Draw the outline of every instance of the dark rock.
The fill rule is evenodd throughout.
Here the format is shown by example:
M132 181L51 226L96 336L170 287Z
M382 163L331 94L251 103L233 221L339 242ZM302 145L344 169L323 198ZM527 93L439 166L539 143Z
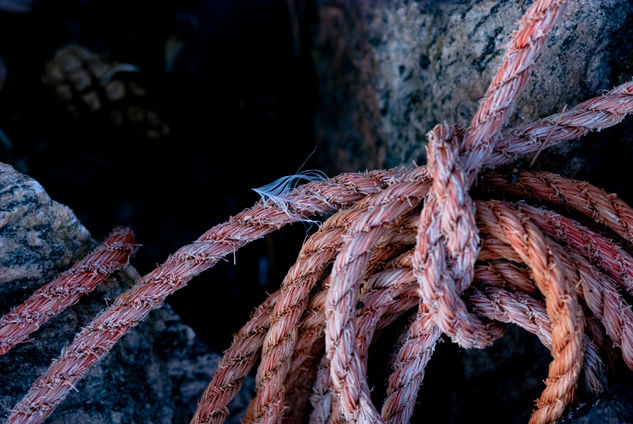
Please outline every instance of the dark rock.
M566 417L558 421L559 424L628 424L633 423L633 408L630 407L633 402L633 385L630 381L627 383L620 383L611 388L609 391L591 402L582 405L572 412Z
M46 422L51 423L86 422L91 423L187 423L192 416L200 395L210 380L220 358L208 349L169 307L165 306L155 311L121 340L105 358L96 364ZM86 228L78 221L70 209L52 200L37 182L0 163L0 314L21 302L36 288L49 281L58 273L86 254L95 244ZM98 286L96 290L78 303L50 321L31 336L31 340L18 346L0 358L0 417L6 417L11 407L21 399L32 383L73 339L75 334L120 293L130 287L138 276L134 268L129 266ZM243 409L250 395L246 394L234 403L238 410Z

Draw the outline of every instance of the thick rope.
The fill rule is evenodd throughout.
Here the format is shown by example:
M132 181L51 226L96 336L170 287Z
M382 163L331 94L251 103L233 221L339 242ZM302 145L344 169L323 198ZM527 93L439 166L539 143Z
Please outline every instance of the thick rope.
M633 257L622 247L605 237L587 228L575 221L552 211L516 203L515 207L531 219L547 234L554 239L580 253L591 263L611 277L632 295L633 293Z
M70 306L78 302L81 297L95 289L98 284L105 280L115 271L128 265L130 256L136 251L133 232L128 228L119 227L114 230L93 252L76 263L68 270L60 274L52 281L39 288L25 301L0 318L0 355L4 354L16 345L24 340L50 319L56 316Z
M457 132L446 125L438 125L428 134L429 142L427 152L429 172L433 177L433 183L420 218L416 248L413 260L413 268L420 285L420 302L418 315L410 326L409 333L398 354L403 366L395 371L399 375L390 380L390 385L409 395L397 399L398 407L394 410L383 408L383 417L402 413L402 419L407 422L413 409L404 405L412 405L422 378L424 366L432 354L434 345L440 334L431 327L431 321L463 347L484 347L474 343L477 334L486 334L484 325L471 319L460 296L471 284L474 264L479 252L479 239L475 222L475 209L468 192L476 176L495 146L497 134L505 123L532 66L542 50L547 36L555 24L565 2L544 0L533 3L519 24L519 28L506 48L502 63L484 97L460 147ZM400 390L408 385L408 390Z
M255 360L259 345L263 345L263 360L258 372L257 395L250 407L246 422L277 422L284 417L284 392L301 399L305 392L294 388L317 369L319 356L323 358L314 402L325 405L320 416L330 416L335 421L408 422L426 364L442 331L465 347L484 347L499 334L499 329L466 308L469 297L461 298L478 272L493 278L508 276L510 291L489 290L496 302L485 312L501 321L523 319L518 304L525 296L543 294L550 323L552 360L545 388L531 423L555 421L571 402L582 365L590 390L599 390L603 383L596 345L605 345L603 332L620 347L628 367L633 362L629 308L618 292L618 284L633 294L633 258L615 242L551 211L497 202L473 203L468 191L482 168L504 164L521 155L619 123L633 108L633 83L624 84L600 97L589 100L565 112L501 133L530 70L562 10L563 0L536 0L524 16L506 49L503 61L464 137L459 129L442 124L429 133L429 168L342 175L331 180L307 184L282 197L263 201L204 234L200 239L174 253L165 263L144 277L84 329L14 409L8 422L43 422L88 368L110 349L118 339L188 280L245 244L289 223L365 201L368 210L351 213L339 223L347 229L336 234L327 252L313 252L313 263L303 256L289 274L278 295L263 306L236 337L236 343L200 406L200 422L222 422L227 401L238 390L242 376ZM488 184L497 189L562 205L585 214L631 242L631 208L590 186L545 175L513 185L498 179ZM366 377L366 348L380 327L418 302L418 310L396 357L397 368L389 380L388 395L380 417L371 402ZM368 276L383 269L378 252L389 238L393 254L412 242L407 216L426 197L417 227L416 248L410 263L419 295L395 297L390 285L373 304L377 292ZM309 300L310 288L325 278L326 264L334 262L332 272L322 291ZM589 315L587 331L597 343L589 343L585 337L583 309L578 297L586 301L586 311L602 321L604 329ZM502 257L528 266L533 284L523 268L497 259ZM400 226L406 234L398 241L389 231ZM538 331L548 341L544 323ZM517 188L531 191L531 195L516 192ZM483 233L478 236L475 215ZM492 261L475 266L476 259ZM384 277L397 288L399 281ZM384 301L392 306L377 309Z
M556 205L565 207L569 210L580 213L605 226L629 242L633 244L633 209L614 194L610 194L588 183L568 178L548 172L535 172L521 171L514 177L496 173L487 173L481 176L480 185L484 190L496 190L515 195L523 199L536 199Z
M266 336L263 349L262 361L257 374L257 394L252 404L253 423L277 423L283 408L283 384L288 372L291 358L297 335L297 324L307 306L309 294L316 282L320 280L325 269L334 259L339 252L349 223L363 221L373 203L373 196L368 196L352 208L340 212L328 220L321 229L304 244L297 260L282 283L280 300L276 303L273 313L272 324ZM409 180L402 180L395 188L408 181L413 185L420 185L421 191L426 192L425 173L412 173ZM393 230L387 229L381 236L388 242L397 232L397 227ZM386 196L381 193L374 196Z
M231 401L239 392L244 378L256 362L258 353L263 343L265 334L270 324L272 310L280 296L280 290L269 296L253 313L250 319L236 334L230 347L224 354L216 370L212 380L205 390L200 400L195 414L191 423L223 423L229 413L228 406Z
M383 327L394 319L383 319L389 312L398 311L400 314L416 305L415 278L411 272L411 255L409 251L398 264L401 268L388 269L373 276L370 280L370 288L362 299L363 311L359 314L356 340L361 355L365 356L375 329ZM543 305L538 301L523 293L516 294L503 290L488 288L485 293L493 292L482 298L483 294L477 291L478 296L468 295L466 299L476 313L495 320L517 324L538 336L547 348L551 348L551 337L550 322ZM336 401L328 394L329 380L327 370L327 360L321 362L313 392L312 399L314 409L311 422L325 422L329 416L332 403ZM584 366L587 384L591 391L600 393L605 387L604 367L599 357L597 346L586 336L584 343L589 353ZM485 265L478 266L477 269L482 275L476 274L477 279L495 287L508 287L519 288L523 287L523 281L515 282L512 278L520 275L519 280L528 279L526 272L506 262L512 270L504 274L495 272L491 273ZM337 417L332 422L346 422ZM502 267L503 261L498 261L498 266ZM403 422L395 418L392 422ZM395 369L400 367L396 362Z
M325 316L326 322L325 340L332 386L346 419L350 422L380 422L380 418L371 401L369 390L359 357L355 347L355 319L360 288L359 282L369 261L369 254L383 235L388 225L401 216L406 214L419 204L427 191L426 184L414 183L403 183L377 194L369 208L369 213L352 223L346 235L347 239L332 268L330 287L326 300Z
M153 309L159 306L168 295L185 286L192 277L211 267L225 256L234 252L247 243L263 236L286 224L298 221L310 215L327 213L333 209L353 203L365 196L383 189L398 176L398 172L378 171L364 174L345 174L326 181L309 183L296 189L286 197L288 204L283 207L277 204L261 202L255 206L240 213L227 222L214 227L192 244L183 247L169 257L165 263L139 280L133 288L119 296L111 306L101 313L77 335L74 341L33 385L27 394L13 409L6 423L39 423L45 420L59 403L63 400L74 385L97 360L110 350L115 343ZM410 172L424 173L424 169L418 168Z
M560 113L554 114L530 124L523 125L509 131L502 133L494 150L485 162L485 167L496 167L513 161L522 155L535 152L562 142L575 139L585 135L592 131L598 131L615 125L621 122L625 116L633 113L633 80L620 85L601 96L586 101L569 110Z
M530 268L535 282L545 297L547 310L552 322L552 354L554 359L550 365L546 387L537 403L538 408L531 417L530 423L550 422L559 418L573 397L583 358L582 339L584 324L582 312L575 293L573 285L560 260L554 253L554 246L527 217L502 203L494 202L478 203L478 213L483 222L498 222L497 226L487 226L492 234L510 244Z

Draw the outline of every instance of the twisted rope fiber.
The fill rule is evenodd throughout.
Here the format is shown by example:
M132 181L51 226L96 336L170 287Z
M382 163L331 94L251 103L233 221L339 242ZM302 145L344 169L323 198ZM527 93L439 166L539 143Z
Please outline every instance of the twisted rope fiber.
M280 300L275 304L271 326L267 333L263 348L262 361L257 373L257 393L251 405L252 423L274 423L278 421L283 409L283 385L289 366L297 335L297 324L307 305L309 294L314 285L322 276L323 271L334 259L339 252L349 222L361 222L371 206L374 196L399 198L398 193L390 195L390 190L402 191L408 188L405 180L378 194L368 196L350 209L340 212L328 220L320 230L305 243L295 264L290 270L282 283ZM410 184L426 192L426 184L419 181L418 175L414 174ZM378 236L388 240L393 237L394 229L387 229ZM412 202L419 202L419 198Z
M200 402L192 423L211 423L222 422L228 414L227 405L238 392L243 378L254 364L258 350L264 343L264 337L270 323L274 319L273 308L278 308L284 294L283 288L274 293L256 310L248 323L237 333L231 346L226 352L213 379L205 391ZM315 260L327 263L327 257L340 250L348 220L366 208L368 197L355 204L353 208L342 210L327 220L323 225L303 246L297 262L292 268L285 280L288 287L295 287L297 282L311 273L318 274L314 267ZM409 225L409 231L400 232L398 228L393 228L382 245L374 251L369 263L379 263L391 257L395 246L407 244L406 238L409 234L409 245L414 242L413 224L410 219L404 222ZM326 291L322 290L312 299L320 299L317 307L322 316ZM316 326L320 326L318 331L322 334L323 320L321 316L315 320ZM302 365L294 363L290 369L297 369ZM260 368L265 367L263 358ZM256 398L251 401L251 406L256 402ZM303 320L310 322L309 317Z
M377 194L368 212L362 219L352 222L346 235L347 239L333 266L331 276L331 285L326 298L325 316L326 324L325 333L326 349L332 386L347 421L380 422L380 417L372 404L368 386L363 374L361 362L355 348L355 318L359 294L359 283L369 259L369 253L383 234L387 225L395 219L410 211L421 202L427 190L419 184L402 184Z
M585 105L592 103L600 103L605 104L604 99L607 98L614 93L616 93L624 90L618 90L616 89L602 97L603 98L594 99L591 101L589 101L582 104ZM551 120L545 120L540 124L543 126L547 126L549 122L550 123L557 122L557 120L557 119L552 118ZM607 225L608 226L614 230L613 225L609 225L614 223L612 222L606 222L601 220L600 222ZM625 114L629 112L627 111L626 111L621 113L620 119ZM528 151L533 151L537 149L539 147L533 147L531 148L533 149ZM587 215L589 216L593 216L595 212L595 211L589 214ZM599 111L595 112L598 114L602 114L603 113ZM609 211L605 211L605 215L609 213ZM558 120L558 122L560 122L560 120ZM591 118L586 118L589 119Z
M516 160L519 156L538 151L546 147L550 147L565 141L582 137L590 132L613 126L621 122L625 117L633 112L633 80L616 87L603 95L586 101L569 110L560 113L554 114L530 124L523 125L509 131L502 133L493 152L485 161L485 167L496 167Z
M312 243L307 243L305 247L304 246L304 251L309 251L308 246L315 246L313 250L318 251L325 248L331 248L332 244L331 242L326 242L322 241L316 237L320 233L316 233L313 237ZM324 232L332 227L335 228L340 227L341 223L344 222L343 215L342 213L338 213L339 216L331 219L330 221L326 222L324 226L321 228L320 232ZM407 229L400 236L401 241L407 237L407 234L411 234L413 230L412 222L407 222L408 226L403 227L403 229ZM519 278L520 280L522 274L517 272L511 274L513 278ZM297 369L301 364L293 364L292 369ZM368 291L374 284L370 284L365 287ZM225 358L233 356L227 352ZM320 247L316 247L318 241L321 245ZM322 313L322 302L321 304L320 312ZM258 321L259 319L253 318L253 321ZM318 323L322 321L319 321L318 319L314 321ZM498 267L502 267L502 264L499 264ZM220 369L224 368L221 364ZM239 332L240 335L244 329ZM210 389L213 385L213 382L210 386ZM308 341L308 345L312 344ZM231 351L233 351L233 347L232 345ZM207 393L210 392L208 388ZM251 325L244 327L247 328ZM374 259L375 262L378 259ZM214 377L214 383L216 380ZM412 221L411 219L407 221ZM318 296L314 298L319 298ZM367 301L364 302L367 304ZM362 315L363 317L366 315ZM340 238L340 232L339 235ZM408 243L411 244L411 242Z
M384 315L395 312L396 316L413 307L417 302L417 294L415 290L415 278L411 271L411 252L407 252L405 256L397 262L400 268L391 269L378 273L371 278L366 296L362 299L364 306L363 311L358 314L359 324L357 328L357 347L364 357L374 330L382 327L395 320L395 315L383 320ZM477 314L500 321L516 323L539 336L547 348L551 348L551 335L549 318L540 302L524 294L514 294L503 290L499 293L493 292L497 297L502 295L501 300L490 300L491 296L481 299L482 294L478 292L477 303L472 306ZM529 277L525 271L505 261L497 261L496 267L505 268L503 272L490 272L494 267L487 265L478 265L476 279L483 281L488 285L512 287L522 289ZM314 410L311 422L324 422L329 415L330 400L327 393L328 377L326 363L322 362L318 373L312 398ZM602 364L596 346L589 338L585 337L585 345L590 353L584 365L588 385L593 392L600 392L604 389L605 381ZM476 298L470 294L466 297L469 303ZM513 279L507 279L517 277L520 281L516 284ZM323 315L323 304L319 311ZM533 308L529 302L536 303Z
M340 249L351 218L356 218L365 212L373 196L367 196L352 208L338 212L323 225L305 244L296 263L285 278L281 288L282 298L275 304L275 309L288 316L291 311L294 315L283 320L274 311L272 319L285 324L278 327L279 331L272 331L276 336L274 340L278 343L271 345L267 356L265 340L261 363L258 369L258 376L264 376L258 383L258 387L266 387L268 393L273 393L277 398L274 411L270 408L271 402L262 401L258 395L251 401L244 422L249 423L259 420L270 422L277 422L281 412L283 397L283 383L289 370L288 366L290 362L297 333L296 326L307 305L309 292L317 280L321 279L324 269L334 258ZM369 273L396 252L402 249L403 238L398 225L386 230L378 249L371 252ZM276 378L280 393L270 389L272 376ZM262 403L268 410L261 411ZM330 285L327 280L324 285ZM290 344L287 339L293 340ZM270 329L268 335L272 334Z
M512 131L514 153L515 157L521 154L533 152L541 148L540 143L547 141L551 143L573 138L585 134L591 130L609 126L621 121L626 114L630 113L632 103L631 92L631 83L626 83L603 96L583 103L575 108L561 114L557 114L539 121L529 126L529 131L524 129ZM623 202L611 195L607 195L603 191L585 183L569 180L577 191L581 191L584 196L578 197L579 193L569 194L572 202L576 200L576 206L583 206L580 211L606 225L624 237L629 234L630 208ZM486 166L502 164L510 157L504 153L502 149L496 149L487 160ZM591 198L596 198L597 193L602 201L595 205L591 203ZM558 198L554 196L542 196L547 200L555 202ZM550 182L557 195L565 191L557 188ZM548 174L553 178L557 178L564 182L567 180L554 174ZM509 138L507 132L502 141ZM610 220L614 215L618 220ZM574 186L581 184L579 188ZM590 194L586 193L588 189Z
M546 387L537 403L538 409L532 416L530 423L554 421L561 416L565 408L572 400L583 354L582 345L582 334L584 327L584 322L573 284L561 263L561 259L553 254L555 247L526 216L499 202L490 202L486 204L479 204L479 213L487 218L482 222L488 222L497 219L500 226L488 226L491 233L509 243L519 254L532 271L534 281L545 296L547 311L552 321L552 352L553 358L546 383Z
M548 172L536 172L520 171L516 177L516 182L511 176L495 173L482 174L480 187L488 191L500 191L518 196L524 199L537 199L578 212L609 228L629 243L633 243L633 209L615 195L606 192L588 183L568 178Z
M588 308L595 317L603 323L606 333L615 345L621 348L622 356L629 369L633 369L631 361L633 352L633 312L623 299L618 290L618 285L609 277L591 265L586 258L570 248L559 248L556 253L560 258L567 273L572 276L577 295L585 302ZM538 208L531 208L538 212Z
M589 120L596 122L602 120L602 125L610 125L620 121L627 112L612 112L618 108L612 106L610 111L609 106L616 104L621 108L623 101L630 102L630 87L626 84L609 93L601 98L591 100L582 104L577 108L573 109L561 117L557 116L545 120L531 127L535 129L546 127L553 125L556 126L556 123L565 122L567 126L578 125L579 116L586 119L585 126L581 129L583 134L594 128L600 128L600 126L592 126L588 125ZM597 118L588 116L587 110L597 111L599 115ZM566 135L571 137L569 132L562 132L563 136L557 136L561 139L564 139ZM616 208L622 209L622 204L612 204ZM530 134L527 131L523 134L529 134L530 139L534 138L535 134ZM544 133L551 133L551 128L546 128ZM611 121L604 122L605 117L610 117ZM581 109L583 113L577 113ZM601 208L593 208L594 211ZM542 135L541 140L546 138ZM615 95L615 99L610 97ZM628 102L624 105L628 107ZM618 232L622 235L622 230ZM612 216L607 213L604 215ZM620 216L619 212L616 216Z
M550 422L556 419L571 399L582 361L582 331L584 323L582 319L582 311L578 305L573 287L558 258L552 254L553 245L526 217L501 203L495 202L477 204L478 217L486 229L497 238L512 246L521 258L531 269L533 278L539 289L545 296L548 314L552 320L553 330L552 354L554 358L550 366L550 374L546 382L546 387L539 401L539 408L532 417L532 422ZM382 411L385 422L407 422L412 412L413 402L422 379L425 365L432 353L435 343L439 337L439 332L432 333L431 319L428 314L419 314L409 328L409 336L404 342L395 360L394 372L389 379L386 399Z
M613 241L585 227L573 220L565 217L553 211L542 209L527 205L516 204L515 208L523 213L536 223L547 234L554 239L580 253L591 263L614 279L623 288L631 294L633 294L632 286L633 256Z
M385 174L383 178L383 181L388 182L395 183L393 182L397 180L397 173L386 173L385 171Z
M385 421L397 414L400 422L409 421L412 411L411 405L421 381L424 366L432 354L434 346L440 334L434 325L464 347L485 347L474 343L477 334L486 334L485 327L476 320L468 319L469 314L460 296L470 285L479 248L474 206L468 192L478 173L495 146L498 133L506 122L531 68L540 54L547 36L560 14L565 1L534 1L519 24L519 28L506 48L502 63L484 97L460 146L458 134L446 125L438 125L429 133L427 151L429 171L433 177L433 183L420 218L413 268L420 285L420 302L418 314L410 327L410 332L397 355L400 364L389 384L394 390L383 407ZM554 360L548 385L538 404L539 410L533 414L533 423L560 416L567 402L560 408L560 401L572 397L578 372L571 365L564 369L568 377L561 381L557 367L563 361L569 362L582 357L582 347L578 342L571 344L573 354L561 360L558 356L564 343L557 337L566 337L574 333L562 330L564 317L568 318L568 326L583 321L571 318L581 312L573 300L568 303L560 302L560 309L553 304L561 293L551 288L549 278L535 278L548 301L548 312L557 315L552 318L555 325ZM524 259L537 272L542 264L527 255ZM555 284L564 284L566 279L562 275L552 279ZM344 408L343 413L347 419L354 419L353 415ZM408 396L400 397L401 389L406 386ZM548 265L555 265L555 258L548 258ZM553 385L559 386L557 392L549 390Z
M485 268L479 267L478 273L479 272L489 271L494 270L495 274L506 275L505 281L511 281L519 286L524 291L531 293L535 292L533 285L525 273L515 266L504 262L494 262L487 265ZM318 336L319 332L313 330L305 333L311 336L312 339L304 343L304 350L306 350L305 346L308 346L316 341L314 341ZM293 369L298 369L301 362L293 363ZM305 357L305 352L298 354L299 359ZM312 319L313 322L318 323L313 325L318 325L319 321L318 319ZM367 306L367 301L365 300L363 302ZM598 379L594 379L593 382L598 381ZM507 256L507 251L503 253ZM357 340L362 336L357 336ZM290 386L294 385L291 381ZM597 361L593 361L593 363L597 363ZM291 404L295 407L297 405Z
M280 295L280 291L276 291L267 298L253 313L250 320L242 327L234 337L232 344L223 356L210 383L203 393L192 421L194 423L222 423L229 414L228 406L231 401L239 392L244 378L255 364L259 350L262 346L266 332L270 324L272 310Z
M36 331L46 322L77 302L84 295L95 289L98 284L105 280L115 271L128 265L130 256L136 251L137 246L134 242L134 233L128 228L119 227L114 230L93 252L76 263L68 270L58 275L55 279L38 289L25 301L20 305L15 307L0 318L0 355L7 353L10 349L27 338L31 333Z
M365 174L345 174L326 181L309 183L296 189L287 196L288 207L262 202L240 213L227 222L211 229L192 244L183 247L169 257L165 263L139 280L134 287L118 297L113 304L101 313L77 335L74 341L34 384L26 395L13 409L6 423L38 423L44 421L68 393L73 386L97 360L110 350L117 340L155 308L159 306L166 296L181 288L194 276L212 266L225 255L232 253L248 242L263 236L286 224L297 221L314 214L323 214L356 201L387 186L398 175L398 171L373 171ZM423 176L426 172L421 167L410 171L402 171L406 175L415 174Z
M426 191L425 185L415 181L408 184L404 182L394 188L398 190L391 190L387 189L385 192L378 194L376 198L369 198L370 206L373 206L368 213L366 212L353 222L369 223L367 227L376 230L372 233L375 241L381 238L389 239L394 236L390 232L389 228L382 228L379 220L389 219L389 217L382 216L381 208L384 209L387 205L391 205L395 201L398 203L401 210L392 211L396 216L400 216L406 208L410 209L416 205ZM280 412L279 407L274 416L261 414L254 419L264 419L268 422L275 422L279 416ZM410 198L403 199L401 193L408 189L410 192L413 187L422 193L416 196L415 194L409 196ZM365 259L369 261L371 257L370 251L366 251ZM289 362L292 349L288 351L287 359ZM279 398L279 406L283 399ZM279 391L282 395L284 391ZM264 365L263 362L260 371ZM300 309L305 309L305 306Z
M400 174L397 172L392 172L390 173L385 171L383 172L382 173L382 181L381 181L385 186L388 182L389 183L395 184L398 178L396 177ZM354 193L354 189L352 187L349 192L348 191L348 195L353 195ZM356 198L361 197L363 196L359 194L356 194ZM353 185L348 185L348 189L350 186L353 187ZM367 184L367 182L364 183ZM297 203L300 204L300 202Z
M561 11L564 1L536 0L525 15L506 50L505 58L466 134L446 124L438 126L429 134L429 167L342 175L331 180L303 185L280 200L263 202L210 230L193 244L183 247L119 298L82 331L14 409L8 422L42 422L92 364L147 313L193 277L243 245L286 224L363 201L374 206L377 214L363 213L351 220L333 267L323 306L326 350L323 357L326 382L329 373L334 420L381 422L381 418L371 403L365 373L366 354L362 352L370 337L363 338L364 328L381 325L356 309L372 290L359 287L363 275L376 271L379 263L371 263L372 251L378 248L389 231L427 195L417 228L417 245L411 260L419 297L403 301L418 303L418 311L397 357L402 365L389 379L388 396L381 413L386 422L408 422L425 366L442 331L465 347L482 347L493 341L496 328L469 311L461 295L471 285L477 257L504 257L528 264L536 287L545 297L545 308L551 322L552 363L547 384L531 422L550 422L558 418L571 401L583 363L595 377L591 387L600 388L599 362L590 346L583 361L584 313L576 295L586 296L588 311L602 317L608 335L625 350L631 348L630 332L621 316L627 308L617 291L616 283L631 291L632 264L628 252L612 241L549 211L539 212L498 202L485 203L477 213L483 226L481 251L475 220L475 205L467 194L480 169L506 163L520 155L615 124L633 109L633 83L624 84L598 98L587 101L570 110L500 134L528 73ZM283 319L298 320L308 304L304 285L293 286L291 277L285 289L298 298L278 307L274 331L265 338L270 341L258 386L264 405L252 405L250 419L281 420L283 393L293 387L282 383L297 374L288 370L289 355L302 341L302 335L286 328ZM591 217L629 240L630 209L612 200L613 216L605 202L591 202L594 193L582 204L577 188L566 187L561 192L572 193L564 205L584 210ZM266 340L261 334L244 348L249 354L240 359L237 349L225 372L228 379L235 368L245 372L255 345ZM263 333L269 305L255 315L261 318L242 334L249 338L254 328ZM547 237L581 253L587 260L576 266L577 258L565 260L565 251ZM515 291L536 294L522 278L523 289ZM598 340L601 330L592 323L591 333ZM432 180L428 194L419 188ZM588 248L595 242L600 255ZM403 312L396 308L383 317ZM548 197L544 190L533 197ZM267 385L278 385L278 394ZM410 199L416 189L421 197ZM305 265L296 269L309 274ZM233 394L238 381L226 393Z

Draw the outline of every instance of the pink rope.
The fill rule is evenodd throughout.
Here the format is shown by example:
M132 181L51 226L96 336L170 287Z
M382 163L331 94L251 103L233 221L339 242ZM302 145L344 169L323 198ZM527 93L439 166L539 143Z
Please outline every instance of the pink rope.
M486 344L475 344L478 336L489 333L484 325L468 313L460 295L469 287L472 280L474 264L479 252L479 240L475 219L475 210L468 192L476 176L495 146L495 137L505 123L531 68L542 50L547 36L560 15L564 1L536 0L519 23L519 28L506 48L503 61L482 101L461 146L458 133L446 125L438 125L428 134L429 142L427 149L429 171L433 177L433 183L420 218L416 248L413 260L413 269L420 286L420 302L418 315L410 327L410 332L398 355L402 365L396 372L400 375L391 382L390 387L403 388L413 380L416 387L398 391L409 394L399 401L398 411L402 420L408 421L412 408L402 411L416 397L424 366L431 354L439 334L433 331L431 321L463 347L482 347ZM553 412L540 413L551 405L544 403L537 415L550 418ZM387 415L395 411L382 409ZM551 397L545 396L547 402L553 402Z
M169 257L165 263L139 280L133 288L119 296L111 306L101 313L77 335L74 341L32 386L27 394L13 409L6 423L42 423L67 395L73 386L97 360L110 350L115 343L153 309L159 306L168 295L183 287L192 277L209 268L224 256L235 251L248 242L263 236L288 223L295 222L314 214L323 214L335 208L352 203L367 195L383 189L397 176L397 172L376 171L365 174L347 174L322 182L309 183L295 190L287 196L288 206L283 208L276 204L259 204L238 214L228 222L214 227L192 244L183 247ZM425 173L419 168L411 172Z
M617 124L633 111L633 81L618 86L601 96L586 101L569 110L542 119L530 124L523 125L509 131L502 133L492 154L485 161L485 167L496 167L516 160L519 156L530 153L558 144L563 141L575 139L585 135L592 131L599 131Z
M60 274L52 281L39 288L23 303L16 307L0 318L0 355L4 354L42 326L46 322L77 302L83 295L92 291L98 284L106 279L115 271L122 268L128 264L130 256L135 252L137 247L134 243L134 233L128 228L119 227L114 230L103 243L98 246L93 252L73 265L70 269Z
M633 259L622 247L570 220L539 208L495 202L473 203L468 192L481 168L506 163L523 154L618 123L633 109L633 83L623 84L603 96L585 102L565 112L501 133L525 81L565 3L561 0L536 0L524 16L506 49L503 61L465 135L457 128L440 124L429 134L428 167L345 175L300 187L283 197L260 203L208 231L193 244L182 247L110 306L83 330L13 410L7 423L43 422L85 372L127 332L168 296L226 255L284 225L358 203L353 210L344 211L329 245L321 232L313 241L324 251L310 251L310 241L278 293L265 304L238 336L199 407L199 422L222 422L227 400L235 394L241 377L252 365L260 344L264 353L257 377L257 392L245 422L279 422L284 416L284 395L317 367L318 354L322 359L314 400L320 406L314 417L363 422L406 422L410 418L426 364L442 331L465 347L484 347L500 334L500 328L468 310L463 294L469 287L476 272L491 278L505 277L515 294L496 288L478 297L482 315L499 321L519 321L527 316L520 302L532 305L526 296L543 293L546 312L533 305L532 318L521 325L538 332L551 347L553 358L545 388L531 423L546 423L558 419L572 399L583 363L588 386L594 390L602 389L602 365L595 345L584 336L585 321L589 322L588 331L597 342L604 332L619 346L629 367L633 364L631 312L618 292L617 283L633 293ZM531 189L533 197L556 203L556 189L566 196L564 204L591 217L630 241L632 209L592 187L544 176L521 184ZM418 312L396 357L396 368L389 380L388 396L380 415L372 404L366 379L366 348L381 325L418 301ZM408 217L426 197L417 228L416 247L410 264L418 289L417 296L393 297L402 281L386 277L384 292L374 290L379 281L363 278L382 269L380 248L386 239L395 245L394 254L412 242ZM333 261L332 272L321 293L309 299L309 293ZM590 316L585 319L580 298L585 300L586 310L604 323L604 331ZM503 258L525 263L533 276L526 277L525 268L495 259ZM475 265L475 260L490 259L489 265ZM401 239L390 230L402 227Z
M258 369L257 378L258 391L251 405L252 423L277 423L283 410L284 381L288 372L293 349L297 335L297 324L307 305L309 294L316 282L320 280L325 269L339 253L349 222L365 222L371 211L367 209L374 203L373 198L390 198L403 191L403 184L408 183L412 186L419 187L425 193L426 172L416 172L403 179L396 185L382 193L367 197L353 207L340 212L326 222L322 228L303 246L296 263L290 270L282 284L281 297L274 308L271 327L268 331L264 344L261 364ZM420 201L414 195L401 200L409 203L408 208ZM382 235L387 240L392 239L394 235L392 230L387 229Z
M427 190L424 184L416 183L403 183L380 193L373 199L368 213L361 219L354 221L347 232L347 240L333 265L331 277L331 286L327 296L325 312L326 326L326 348L333 390L336 395L345 418L350 422L380 422L380 416L372 405L369 390L354 340L356 332L354 319L359 298L359 280L368 264L370 252L384 232L385 226L409 211L421 201Z

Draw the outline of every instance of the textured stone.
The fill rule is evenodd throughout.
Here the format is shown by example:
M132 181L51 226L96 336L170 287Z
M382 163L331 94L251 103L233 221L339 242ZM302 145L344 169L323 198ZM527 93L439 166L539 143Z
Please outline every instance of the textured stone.
M0 298L4 301L6 297L5 289L15 293L17 287L22 286L26 289L32 289L35 283L49 275L51 271L58 270L70 264L71 260L87 253L91 246L90 234L81 224L70 209L50 199L40 184L27 176L17 173L8 165L0 164L0 229L0 251Z
M331 171L350 170L424 162L425 133L436 124L445 121L467 126L502 57L504 43L531 2L491 0L467 1L412 1L408 0L355 2L346 0L322 0L317 2L320 20L314 50L322 105L317 112L317 135L328 158L338 168ZM566 105L571 106L629 79L633 70L633 50L627 47L633 28L629 25L633 2L620 0L584 0L569 2L518 102L511 124L521 123L559 111Z
M185 325L168 305L152 312L149 317L123 338L105 358L96 364L46 422L58 424L72 422L97 423L189 423L201 394L210 380L219 358L197 339L192 329ZM16 172L8 165L0 164L0 314L21 302L36 288L49 281L58 273L86 254L95 244L86 228L78 221L70 209L52 200L35 180ZM101 284L89 295L35 332L29 341L17 346L0 358L0 421L8 415L9 410L26 392L32 383L73 339L75 334L120 293L129 287L138 276L133 267L129 266ZM244 408L249 396L248 387L234 405L239 410Z

